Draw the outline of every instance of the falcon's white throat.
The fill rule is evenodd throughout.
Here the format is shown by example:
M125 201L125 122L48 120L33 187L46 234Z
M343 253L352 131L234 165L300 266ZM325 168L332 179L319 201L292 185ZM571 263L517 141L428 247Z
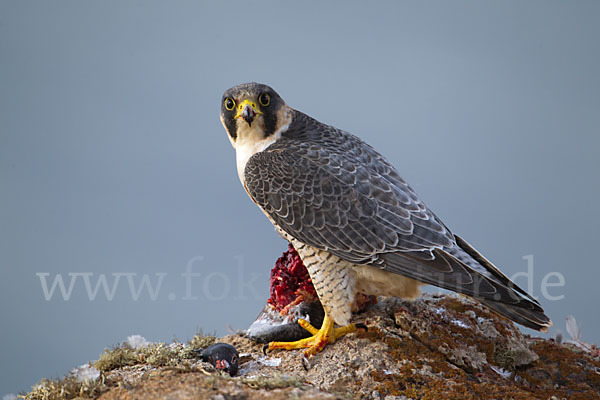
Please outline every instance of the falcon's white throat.
M242 185L245 185L244 170L247 162L253 155L264 150L279 139L288 128L292 120L290 110L286 110L277 121L283 121L279 125L278 129L271 135L265 138L262 124L253 123L250 127L244 120L238 120L237 132L237 137L235 141L230 138L232 144L236 151L236 159L238 175Z

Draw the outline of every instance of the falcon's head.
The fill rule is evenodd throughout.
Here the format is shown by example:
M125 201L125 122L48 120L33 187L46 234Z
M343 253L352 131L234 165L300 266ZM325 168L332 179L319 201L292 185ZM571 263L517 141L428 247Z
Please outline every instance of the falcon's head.
M224 127L234 148L238 150L242 147L253 147L259 143L272 142L277 139L277 135L288 126L291 120L291 110L279 95L269 86L257 83L245 83L233 87L227 90L222 97L220 117Z

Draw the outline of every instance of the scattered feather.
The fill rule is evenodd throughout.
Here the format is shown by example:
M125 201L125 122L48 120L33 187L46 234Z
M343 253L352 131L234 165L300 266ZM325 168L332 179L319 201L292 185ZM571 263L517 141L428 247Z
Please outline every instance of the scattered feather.
M511 374L511 372L506 370L503 368L490 365L491 369L501 376L506 379L510 378Z
M566 317L566 329L567 331L574 341L578 341L580 340L581 330L580 326L578 325L576 320L574 316L570 315Z
M142 336L140 335L132 335L127 338L126 343L127 345L133 349L138 349L142 348L147 347L152 343L148 341Z
M467 329L471 327L463 321L458 319L453 319L452 318L451 323L462 328L466 328Z
M591 354L595 357L600 356L600 350L595 345L587 343L581 340L581 329L576 320L574 316L570 315L566 317L566 329L569 334L573 339L566 342L570 343Z
M260 358L259 357L258 362L261 364L267 366L274 367L278 367L281 363L281 358L269 358L264 356Z
M174 351L185 349L188 345L184 344L186 343L177 342L173 342L173 343L168 344L167 348L171 350L176 350Z
M70 373L76 380L80 382L84 382L88 380L97 380L100 376L100 371L93 367L88 364L84 364L71 370Z

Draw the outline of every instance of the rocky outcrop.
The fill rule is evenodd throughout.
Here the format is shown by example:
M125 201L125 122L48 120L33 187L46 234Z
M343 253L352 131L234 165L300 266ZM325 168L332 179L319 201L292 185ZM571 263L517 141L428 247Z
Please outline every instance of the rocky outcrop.
M68 388L59 395L60 382L46 380L46 385L53 383L55 390L41 390L42 386L25 397L32 399L98 398L105 399L181 399L204 398L213 399L356 398L379 399L600 399L600 356L595 346L583 347L524 335L509 321L489 312L486 308L465 298L442 295L426 295L415 301L404 301L391 298L383 299L355 316L355 320L368 324L368 331L354 333L342 338L311 359L311 367L308 371L303 368L300 351L276 351L264 356L261 345L251 340L242 333L218 338L196 338L188 344L145 344L136 349L129 345L108 351L95 364L101 372L99 376L87 373L87 379L71 377L61 381ZM238 376L231 377L199 359L193 350L211 344L215 341L232 344L240 354Z

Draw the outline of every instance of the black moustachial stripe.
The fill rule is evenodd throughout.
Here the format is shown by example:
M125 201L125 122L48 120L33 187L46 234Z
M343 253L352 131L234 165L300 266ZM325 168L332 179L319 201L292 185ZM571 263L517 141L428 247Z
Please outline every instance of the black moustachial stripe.
M265 137L269 137L269 136L273 135L276 129L277 121L277 117L276 113L272 112L266 112L262 115L264 116L265 132Z
M228 134L235 140L237 137L237 127L235 118L231 117L229 118L224 118L224 122L226 126Z
M271 103L267 106L263 108L264 113L263 114L265 129L264 128L265 137L268 137L274 134L277 128L277 115L280 108L283 104L280 98L276 94L274 97L271 93Z

